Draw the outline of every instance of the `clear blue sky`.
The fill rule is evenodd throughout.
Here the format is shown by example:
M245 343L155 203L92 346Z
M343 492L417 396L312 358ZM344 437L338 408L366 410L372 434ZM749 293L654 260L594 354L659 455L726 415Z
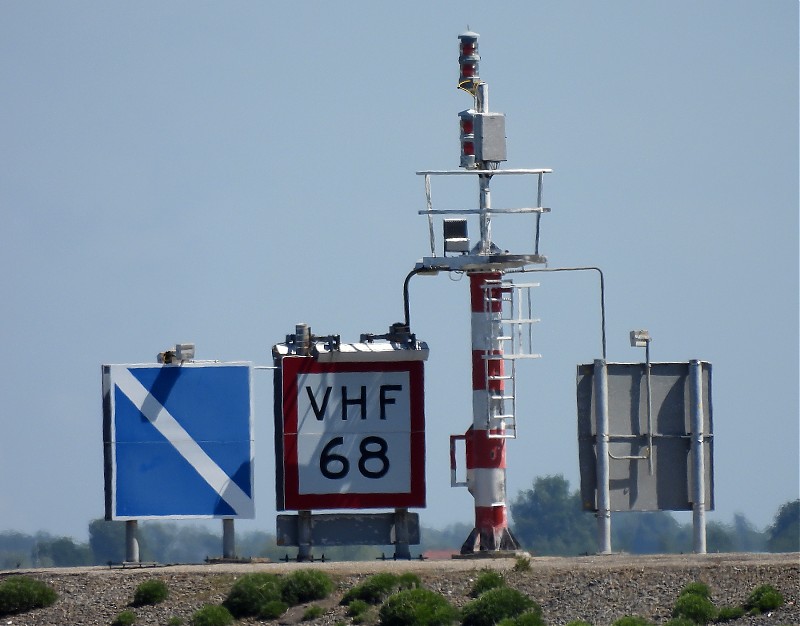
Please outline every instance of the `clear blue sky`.
M457 112L470 106L470 97L457 90L457 35L468 27L481 34L481 77L491 86L491 109L507 114L508 167L549 167L541 247L551 266L598 265L606 272L609 360L634 361L644 357L628 345L629 329L650 329L653 360L709 359L714 365L716 511L708 519L727 521L738 511L763 528L782 503L798 497L798 5L795 1L566 2L354 2L0 2L0 399L0 530L46 531L85 539L88 521L103 515L100 365L148 361L176 342L195 341L199 357L270 363L270 349L301 321L350 341L402 319L402 280L427 249L423 185L416 171L458 166ZM537 346L544 358L521 367L519 434L508 446L509 497L543 474L563 474L578 487L575 365L600 357L595 276L553 275L539 277ZM472 500L465 490L449 488L448 438L471 424L468 285L443 275L411 281L413 330L432 347L427 370L428 501L420 517L427 527L473 520ZM259 371L256 386L256 520L236 527L274 530L271 375ZM445 204L463 192L445 185L435 199Z

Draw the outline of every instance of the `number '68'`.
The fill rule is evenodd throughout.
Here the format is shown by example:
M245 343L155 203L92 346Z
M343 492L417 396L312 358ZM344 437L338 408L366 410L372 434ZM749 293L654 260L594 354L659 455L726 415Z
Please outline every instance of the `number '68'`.
M359 445L360 456L358 462L358 470L365 477L371 479L379 479L386 475L390 467L390 463L386 453L388 449L388 444L383 438L375 436L368 436L363 438ZM332 452L334 448L344 443L343 437L339 436L330 440L322 450L319 463L320 471L325 478L333 480L345 478L350 470L350 462L346 456ZM379 462L380 466L377 470L371 469L366 465L371 459ZM371 463L370 467L375 467L375 463Z

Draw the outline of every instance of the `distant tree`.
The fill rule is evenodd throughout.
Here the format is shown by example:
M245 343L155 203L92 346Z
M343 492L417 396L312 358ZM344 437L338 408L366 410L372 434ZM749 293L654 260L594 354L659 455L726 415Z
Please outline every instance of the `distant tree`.
M709 522L706 527L706 546L707 552L719 553L736 551L736 538L732 526L719 522Z
M0 569L11 569L32 566L31 554L35 541L33 536L14 531L5 531L0 534Z
M615 550L638 554L677 553L691 551L692 547L691 538L691 526L684 527L668 513L663 511L642 512L631 511L612 514L612 545Z
M767 549L772 552L793 552L800 551L800 499L785 503L781 506L776 514L772 524L767 530Z
M138 535L141 560L162 563L200 563L211 557L217 557L222 555L222 542L221 533L216 533L200 525L183 522L161 521L147 521L139 524Z
M735 513L733 523L733 532L735 536L735 550L741 552L760 552L766 550L766 533L758 531L741 513Z
M282 552L277 545L276 536L262 531L250 531L237 536L237 554L244 557L269 558L275 560L285 555L287 550L283 549Z
M38 565L48 567L72 567L92 564L92 552L88 544L76 543L73 539L65 537L37 541L33 549L38 561Z
M89 543L95 564L122 563L126 556L126 531L124 522L116 521L106 521L102 519L95 519L89 523Z
M149 521L141 524L139 528L140 542L139 541L140 558L145 561L164 563L193 562L199 562L195 559L184 561L170 558L169 554L177 539L180 529L178 524L170 522Z
M468 537L472 530L472 526L465 523L455 523L447 526L443 529L421 528L421 544L420 549L424 551L431 550L453 550L458 551Z
M570 493L568 481L561 475L536 477L532 489L521 491L511 505L514 532L523 546L540 555L576 555L584 553L595 553L597 549L596 545L595 518L583 511L579 491Z

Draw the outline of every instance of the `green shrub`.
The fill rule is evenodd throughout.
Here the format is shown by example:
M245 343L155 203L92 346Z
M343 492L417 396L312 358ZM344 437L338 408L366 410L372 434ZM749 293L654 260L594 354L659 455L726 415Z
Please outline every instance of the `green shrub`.
M691 620L698 624L706 624L714 620L717 615L717 610L713 603L706 597L692 593L689 593L679 596L673 609L672 616L676 618L681 617Z
M352 624L360 624L374 622L374 619L371 619L370 612L369 610L368 612L362 613L353 617L352 618Z
M178 617L171 617L167 622L167 626L181 626L184 624L184 620L182 618Z
M491 589L505 586L505 581L503 577L499 572L492 570L482 570L479 574L470 592L470 596L474 598Z
M352 617L358 616L363 614L367 612L370 605L366 602L359 599L355 599L348 604L348 609L347 614Z
M326 574L318 570L295 570L281 581L281 599L291 606L325 598L333 591L334 585L330 577Z
M407 589L418 588L422 586L421 580L418 575L410 572L405 572L407 573L400 574L397 578L399 586L403 589Z
M235 582L228 595L222 604L236 619L244 617L261 615L262 607L268 603L281 600L281 582L279 577L273 574L263 573L254 573L243 576Z
M155 605L167 599L168 595L168 589L166 584L162 580L153 579L145 581L138 585L134 593L133 606Z
M230 611L223 606L210 604L204 606L198 610L191 616L190 620L191 626L227 626L233 623L234 619Z
M776 590L773 586L767 584L757 587L750 595L746 601L744 608L754 614L772 610L781 606L784 602L784 598L781 593Z
M308 621L323 616L324 610L320 606L316 605L312 605L307 608L304 612L302 617L302 621Z
M514 618L505 618L498 623L498 626L545 626L545 623L540 615L533 613L524 613Z
M709 599L703 596L692 593L688 593L678 597L672 610L672 617L684 617L691 620L697 624L707 624L714 621L717 616L717 609Z
M718 615L716 621L719 622L725 622L735 620L745 615L745 611L742 607L736 606L724 606L719 609Z
M566 626L592 626L592 624L591 623L584 620L575 620L566 624Z
M696 626L694 621L687 618L681 617L671 619L667 622L666 622L665 626Z
M529 558L525 556L517 556L513 570L513 571L518 572L527 572L531 570L531 563Z
M430 590L420 588L404 589L393 595L384 603L379 612L381 626L446 626L458 619L458 612L444 597Z
M695 581L684 586L679 595L680 596L693 594L700 596L710 600L711 598L709 587L704 582Z
M129 626L133 625L136 621L136 615L133 611L125 610L120 612L112 623L112 626Z
M7 578L0 583L0 616L24 612L32 609L50 606L57 600L57 594L53 589L41 581L25 576L12 576Z
M629 616L624 616L613 622L611 626L652 626L652 623L645 619L639 616L627 615Z
M355 586L346 593L341 601L341 605L348 605L354 600L362 600L369 604L379 604L392 594L401 590L417 588L421 586L421 581L417 575L409 573L400 576L390 573L380 573L372 576L359 585Z
M261 619L276 619L283 615L289 608L288 604L280 600L271 600L262 605L257 616Z
M530 612L541 616L541 609L539 605L525 595L514 589L507 587L499 587L487 591L464 607L462 613L463 626L493 626L504 618L514 618L526 612Z

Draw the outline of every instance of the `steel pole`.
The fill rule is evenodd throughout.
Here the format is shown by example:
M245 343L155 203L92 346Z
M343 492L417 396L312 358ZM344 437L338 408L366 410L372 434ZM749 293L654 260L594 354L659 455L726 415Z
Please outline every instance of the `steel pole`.
M133 563L140 563L140 556L138 540L137 538L138 524L138 520L127 520L125 525L126 533L126 562Z
M235 537L234 518L222 518L223 542L223 559L235 559Z
M602 554L611 554L611 526L610 493L609 419L608 408L608 386L606 362L602 359L594 360L594 388L595 410L597 428L596 443L597 506L597 533L598 551Z
M693 481L693 552L700 554L706 554L705 488L705 466L703 420L702 364L696 360L692 360L689 365L690 373L691 423L692 434L691 443Z

